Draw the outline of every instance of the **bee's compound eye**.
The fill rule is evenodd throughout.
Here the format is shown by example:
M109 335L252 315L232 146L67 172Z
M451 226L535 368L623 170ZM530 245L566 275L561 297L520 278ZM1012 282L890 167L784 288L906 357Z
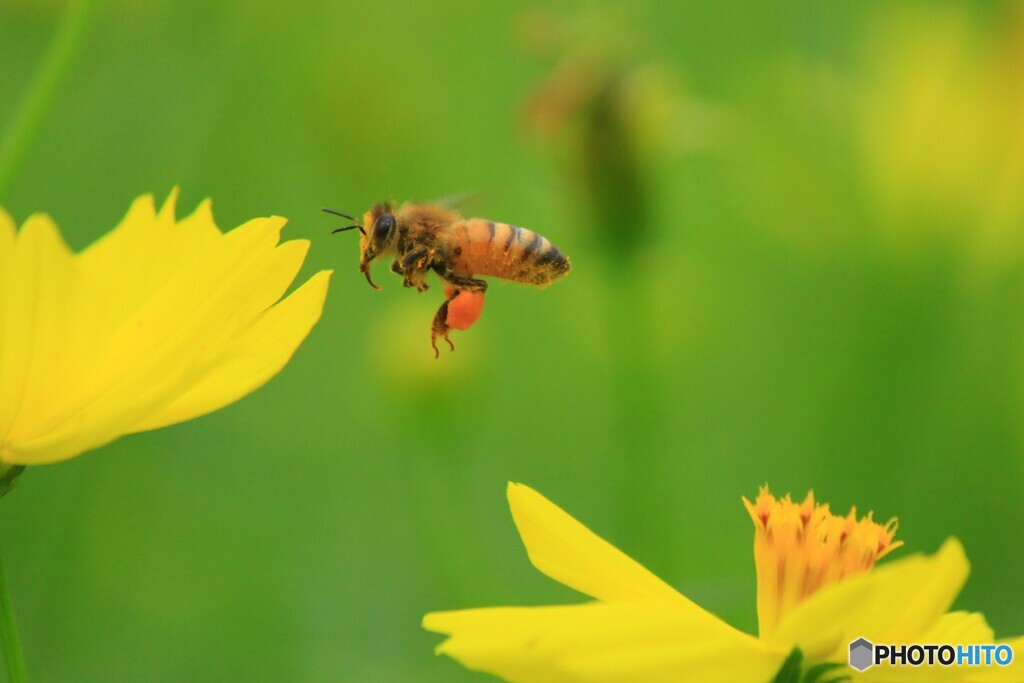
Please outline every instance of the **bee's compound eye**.
M376 219L374 230L375 239L382 240L387 238L395 227L395 220L393 214L383 214Z

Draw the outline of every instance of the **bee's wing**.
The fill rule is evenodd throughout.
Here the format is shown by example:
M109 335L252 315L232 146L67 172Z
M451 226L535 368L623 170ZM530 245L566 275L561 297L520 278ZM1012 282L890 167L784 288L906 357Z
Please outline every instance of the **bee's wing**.
M467 207L478 203L479 197L479 193L474 191L462 191L447 195L432 201L431 203L459 211L460 213L465 214Z

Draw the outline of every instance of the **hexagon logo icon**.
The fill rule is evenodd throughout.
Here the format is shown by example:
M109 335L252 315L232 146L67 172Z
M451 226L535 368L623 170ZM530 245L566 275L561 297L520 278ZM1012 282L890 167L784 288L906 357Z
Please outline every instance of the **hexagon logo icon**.
M873 666L873 644L864 638L860 638L851 642L849 648L849 665L853 668L859 671L863 671Z

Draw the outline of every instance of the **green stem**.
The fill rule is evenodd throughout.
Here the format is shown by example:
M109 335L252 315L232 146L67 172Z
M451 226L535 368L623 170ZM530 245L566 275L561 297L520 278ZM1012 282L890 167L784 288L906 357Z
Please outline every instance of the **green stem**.
M74 61L97 0L72 0L65 11L45 58L29 90L0 142L0 202L4 199L56 95L66 78Z
M3 650L9 683L25 683L28 679L13 609L2 559L0 559L0 644Z

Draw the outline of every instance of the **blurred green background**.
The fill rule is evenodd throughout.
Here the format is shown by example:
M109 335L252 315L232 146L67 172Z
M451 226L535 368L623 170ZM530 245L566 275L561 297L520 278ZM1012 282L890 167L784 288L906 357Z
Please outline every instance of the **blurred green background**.
M900 520L901 555L934 550L950 534L963 539L974 568L957 606L983 611L1000 636L1023 633L1024 305L1024 12L1018 2L789 2L571 3L477 2L108 2L99 5L79 57L4 201L17 220L47 210L78 250L114 226L137 194L181 188L181 215L208 196L223 229L262 214L288 216L287 236L314 241L305 272L336 268L323 319L279 378L234 406L184 425L132 437L63 464L30 470L0 508L2 543L30 671L35 681L472 681L485 679L431 653L439 638L419 629L422 613L441 608L582 601L529 566L503 500L506 480L527 482L707 608L746 630L756 630L751 524L739 501L766 482L773 488ZM481 321L436 362L427 342L439 289L417 296L379 265L375 292L356 270L357 246L319 206L359 213L379 199L429 199L470 192L467 213L538 229L573 258L572 276L544 291L495 283ZM56 1L0 1L0 125L12 119L66 6Z

